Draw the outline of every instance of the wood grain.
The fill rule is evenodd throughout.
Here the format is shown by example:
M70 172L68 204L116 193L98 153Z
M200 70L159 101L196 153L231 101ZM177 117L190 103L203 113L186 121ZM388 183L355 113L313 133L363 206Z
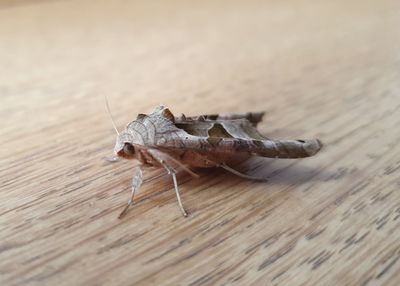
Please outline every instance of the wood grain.
M400 278L400 127L400 1L353 1L195 1L79 1L5 1L0 6L0 112L1 116L0 183L0 285L398 285ZM112 154L115 135L104 105L104 94L108 97L118 125L123 126L141 112L149 112L159 103L167 104L174 113L196 114L223 112L267 111L266 119L260 126L263 133L277 139L320 138L326 146L316 157L299 160L277 160L257 159L240 166L247 173L269 177L269 183L247 181L221 171L200 171L201 178L195 180L183 174L179 176L183 200L191 215L185 220L177 208L171 180L160 171L149 170L137 204L122 221L117 216L128 199L133 162L109 164L102 158Z

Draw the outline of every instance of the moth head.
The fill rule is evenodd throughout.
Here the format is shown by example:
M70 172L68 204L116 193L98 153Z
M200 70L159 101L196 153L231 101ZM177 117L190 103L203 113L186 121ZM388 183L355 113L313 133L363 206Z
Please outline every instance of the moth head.
M117 137L116 144L114 150L114 152L117 156L122 157L128 159L133 159L135 156L135 151L136 151L134 146L132 143L132 138L130 138L129 134L123 133L122 133Z

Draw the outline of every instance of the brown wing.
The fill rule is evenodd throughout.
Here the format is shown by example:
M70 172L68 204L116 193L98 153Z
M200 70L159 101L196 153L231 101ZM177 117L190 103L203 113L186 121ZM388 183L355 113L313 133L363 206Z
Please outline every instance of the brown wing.
M235 119L233 120L210 120L200 121L188 120L179 122L175 122L175 126L191 135L203 137L226 138L234 138L249 139L266 140L267 138L260 134L256 128L246 119Z
M276 158L298 158L311 156L318 152L322 146L320 140L270 140L261 135L249 120L245 118L240 119L222 120L213 120L209 119L195 121L186 119L182 120L176 120L166 108L160 107L156 111L149 115L147 119L154 127L154 137L148 141L148 145L163 150L190 150L203 153L209 152L236 153L237 152L260 156Z
M231 120L244 119L250 122L253 126L257 126L258 123L262 121L263 117L265 114L265 112L249 112L245 113L241 113L223 114L209 114L197 116L194 116L186 117L183 113L181 117L175 117L175 122L178 123L184 123L192 121L227 121Z

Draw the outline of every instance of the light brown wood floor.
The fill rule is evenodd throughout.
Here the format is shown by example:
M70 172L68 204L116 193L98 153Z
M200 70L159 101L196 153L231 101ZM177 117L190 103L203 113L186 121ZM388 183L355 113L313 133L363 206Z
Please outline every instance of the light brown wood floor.
M0 281L2 285L365 285L399 285L400 274L400 127L400 3L395 1L29 1L0 1L0 112L1 116ZM192 215L184 220L177 207L171 180L160 171L149 171L136 205L122 221L116 218L128 198L134 162L108 163L102 158L112 154L115 136L104 105L104 95L108 96L117 123L121 128L139 113L146 113L162 102L177 114L259 111L266 110L267 116L259 129L271 138L320 138L325 144L323 151L315 157L302 160L257 159L240 167L249 173L270 178L268 183L247 181L221 171L200 171L201 178L196 180L184 175L179 176L183 200Z

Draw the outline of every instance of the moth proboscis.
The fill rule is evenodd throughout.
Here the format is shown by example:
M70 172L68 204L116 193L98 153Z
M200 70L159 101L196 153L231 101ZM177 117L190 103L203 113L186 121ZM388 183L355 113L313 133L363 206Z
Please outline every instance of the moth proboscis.
M175 117L169 109L160 105L150 114L139 114L136 119L128 124L123 132L118 132L110 113L117 134L117 138L114 150L116 156L121 158L138 160L139 164L136 168L132 183L131 195L128 203L119 216L120 219L125 215L129 207L133 205L133 200L143 181L143 175L141 166L147 166L165 169L172 179L179 208L184 218L188 215L182 203L176 176L178 167L194 177L199 177L189 168L211 168L220 167L234 174L247 179L266 180L242 173L230 167L239 161L245 160L253 156L258 156L272 158L302 158L315 155L322 147L321 141L317 139L307 140L275 140L269 139L260 134L256 128L264 116L264 112L251 112L240 114L214 114L188 117L184 115Z

